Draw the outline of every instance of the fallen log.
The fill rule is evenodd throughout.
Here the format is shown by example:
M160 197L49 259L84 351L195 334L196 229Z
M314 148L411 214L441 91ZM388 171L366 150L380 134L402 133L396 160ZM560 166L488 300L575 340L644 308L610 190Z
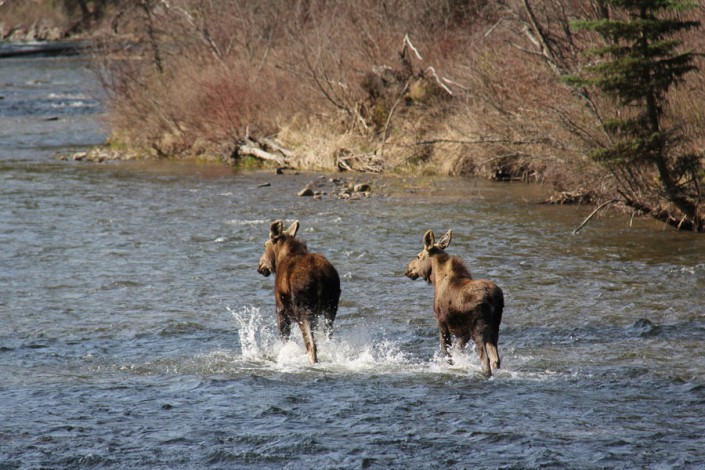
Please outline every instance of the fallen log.
M375 173L381 173L384 169L384 161L379 157L371 153L363 154L353 154L345 149L340 149L336 158L337 166L340 171L357 171Z
M236 151L237 156L252 156L261 159L275 162L280 165L285 165L285 161L284 158L280 157L256 147L249 145L240 145Z
M283 167L287 166L287 152L290 156L292 153L280 146L277 146L276 151L280 153L281 155L263 149L261 144L249 138L248 139L240 141L233 152L233 159L245 156L251 156L263 160L275 162L278 165ZM266 145L270 148L273 148L273 141L269 141Z
M290 159L293 157L293 153L289 150L285 148L278 143L272 139L268 138L263 138L258 140L258 141L262 147L270 151L277 152L281 154L286 159Z

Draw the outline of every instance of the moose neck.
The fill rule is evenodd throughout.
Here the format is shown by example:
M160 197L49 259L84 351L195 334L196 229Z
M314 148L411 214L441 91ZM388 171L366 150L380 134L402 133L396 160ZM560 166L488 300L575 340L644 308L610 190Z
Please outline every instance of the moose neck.
M277 258L278 258L277 262L287 257L296 255L300 254L304 254L308 252L305 242L303 242L294 238L287 237L286 239L282 241L282 245L278 252Z
M432 270L431 283L435 286L446 278L457 279L472 279L470 271L468 269L460 258L456 256L451 256L444 252L441 252L432 257Z

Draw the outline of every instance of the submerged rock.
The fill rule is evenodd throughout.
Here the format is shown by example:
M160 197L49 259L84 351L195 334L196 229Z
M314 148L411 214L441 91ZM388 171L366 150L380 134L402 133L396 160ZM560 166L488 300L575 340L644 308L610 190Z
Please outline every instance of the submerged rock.
M370 184L366 183L361 183L359 184L355 184L353 187L353 191L356 192L370 192L371 188Z
M297 195L303 197L307 197L314 196L314 194L315 194L313 190L310 186L307 186L297 193Z
M640 318L635 321L629 328L639 336L642 337L648 337L657 336L661 332L661 328L650 320L646 318Z
M369 183L361 183L348 180L344 178L327 178L324 176L319 176L315 181L311 181L296 194L301 197L313 197L313 199L322 199L330 196L335 199L352 200L356 200L370 197L373 186Z

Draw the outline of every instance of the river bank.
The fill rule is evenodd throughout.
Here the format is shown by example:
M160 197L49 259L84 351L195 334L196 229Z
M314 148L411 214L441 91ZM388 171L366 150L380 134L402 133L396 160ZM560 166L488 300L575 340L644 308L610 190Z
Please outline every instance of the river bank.
M275 154L270 153L271 145L264 149L248 147L247 153L232 149L224 154L217 154L217 150L168 157L152 149L129 148L124 145L101 144L90 149L71 152L61 152L56 155L57 159L64 161L99 163L144 160L166 160L189 161L232 167L236 170L265 170L277 174L301 171L308 172L319 171L344 175L341 179L357 182L365 179L364 175L381 175L405 177L412 176L439 176L474 177L497 182L519 182L544 187L547 194L543 201L548 204L565 205L592 205L610 197L608 193L600 193L583 185L570 186L570 176L553 165L547 164L542 160L553 160L533 157L506 159L499 158L492 162L467 159L467 163L472 169L458 173L448 173L431 164L386 168L380 164L373 166L368 162L375 159L374 155L368 155L362 164L358 158L353 169L348 163L351 159L320 159L334 162L327 165L313 164L306 157L287 150L281 145L276 145ZM609 178L608 174L594 167L594 178ZM622 212L617 206L610 209Z
M447 43L451 50L439 51L432 26L408 13L402 19L366 17L365 24L377 38L385 28L394 28L399 40L380 42L374 61L342 46L353 39L352 31L340 30L327 46L334 57L346 57L347 68L334 71L326 61L301 69L307 55L322 48L305 36L279 27L271 56L266 49L252 49L249 62L237 51L224 55L226 41L244 42L231 27L238 17L232 12L212 11L202 5L197 10L211 25L206 36L180 10L163 6L148 11L125 7L104 14L102 22L94 22L89 34L111 52L94 55L95 69L102 71L102 83L108 87L110 113L104 117L110 132L108 144L61 155L61 159L100 162L149 158L218 162L240 168L275 168L412 175L428 174L477 177L498 181L519 181L542 184L555 190L552 202L590 204L616 197L608 174L588 159L585 146L548 120L543 127L527 105L536 101L504 93L502 98L487 86L523 89L501 82L518 71L494 60L482 66L488 75L481 82L460 59L464 41L470 44L482 35L493 42L513 33L500 21L501 28L490 28L503 13L489 8L481 12L432 12L429 22L446 22L456 13L472 23L472 34L463 25L452 23L454 40ZM58 31L48 18L25 20L25 27L3 28L5 37L63 38L72 35L79 17L69 20L58 15L53 22L63 21L63 29ZM554 79L538 66L527 63L535 76L521 86L534 83L537 91L551 93ZM270 16L254 12L251 22L236 30L251 35L269 28ZM139 38L140 48L120 48L125 37ZM291 7L280 6L280 17L290 17ZM47 54L54 43L60 53L60 42L43 43ZM260 70L261 78L255 79L245 70ZM346 16L364 13L353 6ZM552 92L558 98L566 91L559 88ZM418 32L411 36L403 31L412 27ZM297 41L306 49L288 47ZM327 20L322 19L315 27L324 28ZM160 31L158 36L148 34L151 29Z
M170 157L159 154L152 149L130 148L124 145L106 144L110 137L110 132L104 125L107 116L102 112L94 124L100 125L102 138L89 148L82 146L56 149L54 156L60 160L67 161L102 163L122 161L151 159L156 160L169 158L229 166L238 169L268 169L273 172L277 169L286 168L289 172L318 170L341 174L341 180L349 182L353 187L367 180L363 175L371 173L403 176L444 174L429 164L408 165L403 167L387 168L380 166L363 165L363 160L354 158L349 151L338 149L339 158L308 158L286 148L286 144L270 139L266 139L267 144L249 141L249 147L276 154L280 160L258 158L259 153L250 149L247 155L243 152L226 151L215 147L188 155L183 154ZM26 67L5 77L5 83L10 85L24 81L22 94L7 91L2 96L5 115L9 118L18 110L30 103L22 95L26 92L31 94L36 87L34 81L54 80L44 71L37 76L32 72L33 64L40 65L54 63L53 56L60 63L73 57L88 71L92 66L93 56L87 53L91 43L84 40L50 42L6 42L0 45L0 53L4 53L8 72L17 64L25 63ZM28 108L44 101L42 108L30 112L40 120L32 125L50 129L57 126L66 119L74 121L85 111L102 108L103 92L94 81L85 91L73 87L58 93L50 93L36 101ZM460 176L477 176L496 181L525 181L549 185L543 173L528 173L525 169L512 173L505 168L495 168L474 173L463 172ZM326 188L325 191L343 198L358 197L355 191L347 190L347 184L334 188ZM588 203L582 195L573 193L571 197L577 202ZM566 196L556 193L552 202L565 202ZM331 141L334 136L326 137L320 135L308 140ZM291 140L291 132L284 135ZM483 164L474 166L483 169ZM366 158L376 158L371 154ZM328 161L328 166L320 163Z
M150 8L128 8L131 26L140 48L123 47L117 34L106 32L92 59L108 97L110 138L107 146L60 157L65 159L102 162L133 158L182 159L220 162L240 168L266 167L393 174L428 174L481 177L497 181L520 181L545 185L555 193L546 201L555 204L590 204L659 215L647 205L628 210L613 169L605 169L587 155L611 138L599 124L613 110L608 106L597 112L595 97L577 97L545 63L504 62L496 57L489 61L485 49L468 57L462 54L465 45L475 44L484 29L483 41L491 34L495 47L507 43L494 35L516 39L511 30L489 27L502 10L439 12L436 20L450 21L455 13L477 28L470 35L463 24L454 24L448 51L439 51L429 26L412 16L400 19L379 11L381 17L365 16L366 26L378 33L381 27L395 26L398 36L411 24L420 29L412 36L405 32L401 44L388 43L378 56L347 58L358 51L339 46L354 39L354 31L348 31L326 46L327 59L313 64L307 58L322 46L303 33L295 21L305 21L306 15L288 20L292 29L278 33L265 49L237 50L226 46L247 41L230 32L241 16L200 5L190 12L164 4ZM260 32L272 18L255 9L245 35ZM362 11L350 4L345 20L353 27ZM208 29L196 27L192 14L196 11L208 20ZM324 28L337 12L327 10L315 28ZM291 46L293 39L306 46L301 49ZM281 14L294 12L290 7L282 7ZM528 23L538 25L534 17Z

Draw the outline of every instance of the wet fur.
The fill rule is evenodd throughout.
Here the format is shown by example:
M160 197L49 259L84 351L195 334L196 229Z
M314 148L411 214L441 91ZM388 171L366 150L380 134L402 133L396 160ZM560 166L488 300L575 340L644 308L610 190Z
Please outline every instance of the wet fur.
M274 287L278 330L283 341L289 339L292 322L298 324L302 332L309 360L312 364L317 362L317 350L313 331L318 327L319 318L323 318L323 331L329 335L337 313L340 294L340 282L338 272L323 255L309 252L305 243L295 237L298 226L297 220L287 231L283 231L281 221L275 221L270 228L270 239L265 246L265 251L260 260L258 271L265 276L275 272Z
M406 275L412 279L422 277L434 286L434 315L439 328L439 339L441 350L449 357L448 349L451 345L451 335L456 337L461 348L471 339L475 342L483 371L487 377L492 376L492 370L500 368L501 364L498 349L499 330L504 306L503 292L494 282L486 280L473 280L468 269L459 257L447 255L444 250L450 244L451 231L444 235L438 243L434 243L433 233L429 230L424 237L424 250L407 266Z

